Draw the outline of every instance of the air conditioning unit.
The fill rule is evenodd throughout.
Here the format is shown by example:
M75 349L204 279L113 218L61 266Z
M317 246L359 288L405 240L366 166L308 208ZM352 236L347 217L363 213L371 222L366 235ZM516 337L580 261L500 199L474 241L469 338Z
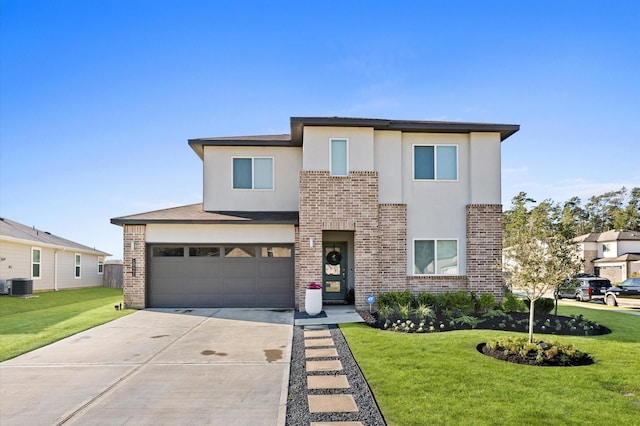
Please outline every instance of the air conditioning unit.
M0 280L0 294L7 295L5 294L9 294L10 286L10 281L8 282L4 280Z

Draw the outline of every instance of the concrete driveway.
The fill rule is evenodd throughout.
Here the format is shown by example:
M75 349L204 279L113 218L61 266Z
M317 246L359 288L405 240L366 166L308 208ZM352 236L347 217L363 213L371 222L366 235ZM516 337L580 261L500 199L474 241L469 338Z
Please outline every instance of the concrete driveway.
M68 338L0 364L0 425L206 425L284 425L292 340L293 311L238 309L166 309L162 310L143 310Z

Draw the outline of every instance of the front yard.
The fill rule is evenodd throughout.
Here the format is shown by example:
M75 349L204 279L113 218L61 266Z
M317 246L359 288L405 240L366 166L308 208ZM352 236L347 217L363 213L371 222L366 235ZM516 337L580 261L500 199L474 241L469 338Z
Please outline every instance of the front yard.
M541 367L513 364L488 357L476 351L477 345L498 336L523 334L503 331L483 330L466 330L418 334L410 334L379 330L360 324L342 324L341 329L376 398L388 425L461 424L483 425L518 424L576 425L581 424L637 424L640 414L640 371L639 363L640 345L640 316L561 305L558 315L582 315L611 329L612 333L599 336L548 336L548 340L572 344L595 359L594 365L575 367Z
M97 288L36 293L30 298L24 298L4 296L0 297L0 361L6 360L93 327L134 312L133 310L115 310L114 306L122 303L122 289Z

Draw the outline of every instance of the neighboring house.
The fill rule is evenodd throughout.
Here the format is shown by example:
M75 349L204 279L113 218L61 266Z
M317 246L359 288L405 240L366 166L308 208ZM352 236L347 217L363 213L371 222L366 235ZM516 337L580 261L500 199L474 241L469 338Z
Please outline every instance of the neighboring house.
M105 259L109 254L57 236L45 231L30 227L5 218L0 218L0 280L6 281L17 278L32 279L34 291L66 289L84 287L101 286L103 282L103 271Z
M601 233L590 233L575 238L579 254L584 261L584 272L607 278L615 283L623 281L634 273L640 273L640 232L624 230L611 230Z
M341 301L354 289L356 308L367 307L366 296L394 290L441 292L451 290L490 292L500 299L503 283L500 271L495 266L502 253L501 142L519 130L519 125L323 117L309 118L291 117L291 135L204 138L189 140L189 145L203 161L203 203L115 218L111 222L124 227L124 299L128 307L304 307L304 293L309 282L322 282L324 302Z

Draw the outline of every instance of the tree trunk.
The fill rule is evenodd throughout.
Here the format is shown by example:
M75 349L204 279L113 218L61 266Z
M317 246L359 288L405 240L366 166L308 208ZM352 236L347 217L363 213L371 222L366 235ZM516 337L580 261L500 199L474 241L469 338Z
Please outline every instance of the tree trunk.
M529 327L529 340L528 338L529 343L533 343L533 334L534 318L535 300L531 300L530 303Z

